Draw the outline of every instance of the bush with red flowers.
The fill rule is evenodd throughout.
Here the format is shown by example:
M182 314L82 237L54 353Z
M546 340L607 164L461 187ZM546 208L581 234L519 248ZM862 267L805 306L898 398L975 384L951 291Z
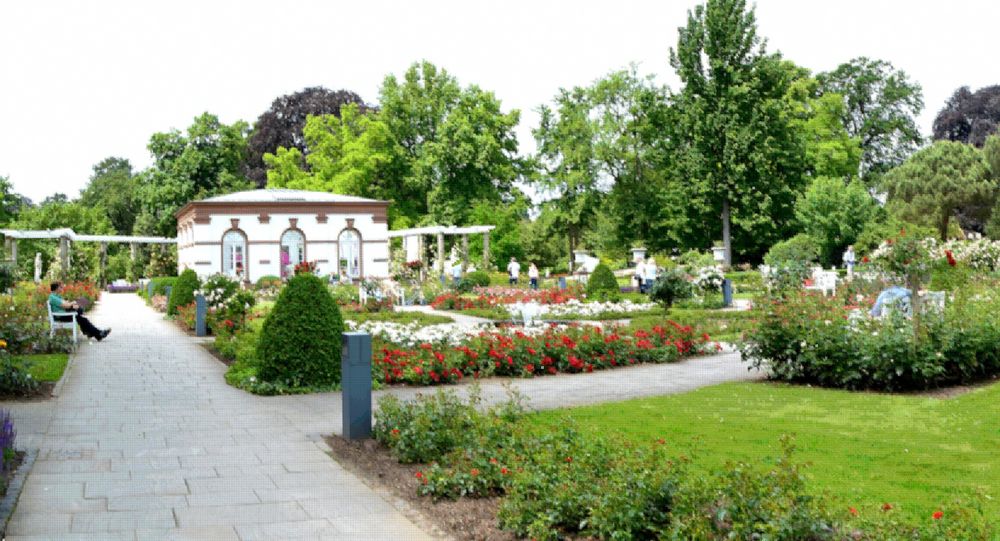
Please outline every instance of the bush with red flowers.
M541 334L531 335L516 329L512 332L483 332L458 347L448 347L426 343L415 349L400 348L385 343L373 360L373 374L384 383L401 383L423 385L454 383L465 377L477 378L490 375L528 377L560 373L578 373L636 364L674 362L685 356L707 352L717 348L707 334L697 334L691 327L669 322L629 333L613 327L606 330L593 326L548 327Z

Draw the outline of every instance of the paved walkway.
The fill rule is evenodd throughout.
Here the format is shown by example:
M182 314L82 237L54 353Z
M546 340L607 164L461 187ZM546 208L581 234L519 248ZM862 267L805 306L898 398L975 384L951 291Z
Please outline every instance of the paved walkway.
M144 307L136 295L105 295L93 317L98 326L110 325L115 330L105 342L82 345L60 396L53 401L13 405L21 445L41 449L7 530L7 541L92 539L105 541L159 539L250 540L299 539L359 540L364 539L407 540L431 539L398 510L326 455L319 432L306 433L287 417L282 400L264 400L225 385L224 367L159 314Z
M8 530L8 540L139 539L366 539L430 539L406 517L418 519L397 501L398 510L325 454L321 436L341 432L341 398L339 393L259 398L227 386L223 378L225 367L162 316L145 307L136 295L105 295L93 318L100 326L111 325L115 330L106 342L84 344L74 358L66 384L57 400L12 405L21 446L41 449ZM756 379L734 352L669 364L639 366L592 373L509 380L493 379L480 383L487 402L504 401L508 384L518 389L532 408L547 409L682 392L721 382ZM375 393L411 397L427 388L396 388ZM464 394L469 385L451 387Z

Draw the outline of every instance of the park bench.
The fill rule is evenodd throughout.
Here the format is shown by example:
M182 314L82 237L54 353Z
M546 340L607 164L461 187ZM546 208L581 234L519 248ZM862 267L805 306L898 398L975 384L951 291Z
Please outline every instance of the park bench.
M54 337L56 330L63 329L68 329L72 331L73 341L74 347L78 341L77 316L76 312L53 312L50 304L46 302L48 317L50 328L50 337ZM69 316L71 321L59 321L54 318L64 316Z

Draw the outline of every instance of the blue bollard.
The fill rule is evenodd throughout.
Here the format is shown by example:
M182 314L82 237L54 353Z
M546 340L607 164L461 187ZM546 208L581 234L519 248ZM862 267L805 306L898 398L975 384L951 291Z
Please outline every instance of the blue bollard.
M722 283L723 305L724 307L728 307L732 306L733 296L732 285L732 281L729 279L724 279Z
M168 300L171 296L172 288L172 286L167 286L163 289L165 289L165 294Z
M349 332L342 335L343 344L341 366L342 400L342 434L345 439L354 440L370 438L371 433L372 401L372 377L371 370L372 348L371 336L367 333Z
M147 296L151 301L153 294L154 283L151 279L147 284Z
M558 283L559 287L561 290L565 290L567 287L566 277L559 277L558 279Z
M207 310L207 303L205 297L199 294L195 297L196 311L196 320L195 324L196 336L202 337L207 335L207 326L206 322Z

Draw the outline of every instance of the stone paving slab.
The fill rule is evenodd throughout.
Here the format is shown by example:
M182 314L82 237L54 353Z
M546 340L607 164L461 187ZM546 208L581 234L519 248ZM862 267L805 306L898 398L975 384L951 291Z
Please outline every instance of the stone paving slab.
M114 331L106 341L80 344L61 394L50 401L10 404L22 445L39 447L38 461L27 479L21 499L8 526L8 540L26 541L53 540L177 540L246 541L250 539L433 539L326 454L319 438L296 427L283 406L229 387L223 380L224 367L163 317L144 306L136 295L104 295L91 317L98 326L111 326ZM334 518L311 516L302 503L322 501L309 509Z

